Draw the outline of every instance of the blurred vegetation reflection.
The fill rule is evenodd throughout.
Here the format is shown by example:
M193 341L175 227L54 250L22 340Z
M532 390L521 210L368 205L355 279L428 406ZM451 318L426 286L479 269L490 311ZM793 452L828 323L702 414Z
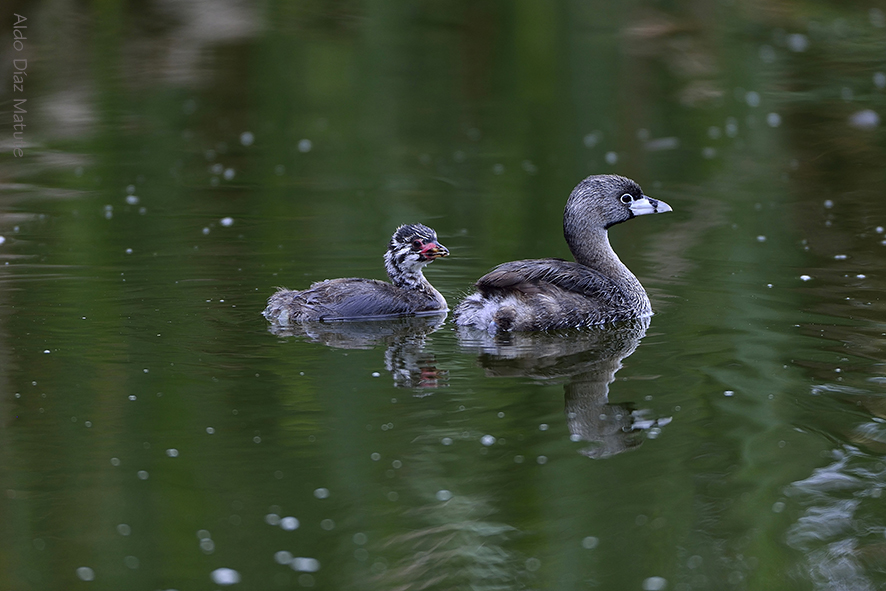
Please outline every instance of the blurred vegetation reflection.
M0 47L0 108L10 121L16 99L26 98L24 158L15 158L10 124L0 134L0 481L3 485L0 589L73 589L89 580L102 589L208 588L240 578L246 588L362 588L876 589L884 586L884 454L883 355L886 141L886 17L882 3L723 1L540 2L170 1L76 3L17 0L0 7L4 34L21 14L29 27L23 49ZM453 305L488 268L504 260L569 255L562 239L562 207L574 183L592 173L624 173L675 208L668 221L612 228L613 247L650 291L657 314L643 330L536 336L522 342L464 343L448 323L271 334L259 313L276 285L298 288L328 277L384 277L379 253L399 223L430 223L453 256L427 275ZM28 59L23 92L10 88L13 59Z

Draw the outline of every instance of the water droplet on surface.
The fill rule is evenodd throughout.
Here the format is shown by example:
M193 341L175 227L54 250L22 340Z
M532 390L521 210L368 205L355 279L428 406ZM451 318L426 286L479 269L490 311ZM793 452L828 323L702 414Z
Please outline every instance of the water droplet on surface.
M771 127L776 127L780 126L781 122L781 117L778 113L772 112L767 115L766 122Z
M612 165L616 164L618 161L618 153L611 151L605 154L604 159L607 164Z
M801 274L800 279L805 282L811 280L812 278L811 276L807 275L802 275Z
M93 581L95 578L95 574L92 568L83 566L76 569L76 574L79 579L83 581Z
M312 150L312 144L311 140L307 139L303 139L298 142L297 148L298 147L299 152L306 153Z
M528 571L532 572L536 571L540 568L541 564L540 560L537 558L531 557L526 560L525 565Z
M229 227L233 225L234 221L235 220L231 217L225 217L220 220L220 224L225 227Z
M116 529L119 534L123 536L127 536L131 534L131 527L127 524L122 524L122 523L117 525Z
M166 455L169 457L173 458L178 457L179 453L177 449L171 448L166 450Z
M664 591L667 587L667 580L662 577L656 576L652 576L654 577L649 577L643 581L642 586L643 591Z
M745 95L745 101L747 105L751 107L755 107L759 106L761 101L759 93L755 91L748 91Z
M254 142L254 133L247 131L243 131L240 136L240 141L243 146L251 146Z
M211 572L211 579L216 584L226 586L235 584L241 582L241 576L236 570L228 568L219 568Z
M599 543L599 539L594 536L586 536L582 541L582 547L586 549L593 549L597 547Z
M320 522L320 527L326 531L330 531L334 529L335 527L335 522L331 519L325 519Z
M320 568L320 564L318 560L314 558L304 557L294 557L291 562L292 569L301 572L317 572Z
M870 109L864 109L851 114L848 120L848 124L852 127L863 130L872 130L878 127L880 123L880 117L878 113Z
M136 195L128 195L125 200L127 204L132 205L137 205L140 201L139 197L135 196Z
M224 172L223 177L225 180L230 181L234 179L235 175L236 174L234 169L232 168L227 168Z
M293 531L299 528L300 524L299 520L292 516L288 516L281 519L280 518L279 525L283 530L288 531Z
M600 137L600 133L595 131L584 136L583 141L584 145L588 148L592 148L592 147L596 146L599 141Z
M486 435L482 436L480 440L481 444L488 447L496 443L496 439L494 436L490 435Z
M274 560L279 564L283 565L292 563L293 557L292 552L284 551L279 551L274 554Z
M326 488L316 488L313 494L316 498L321 499L327 499L330 495L330 491Z
M803 52L809 47L809 41L805 34L794 33L796 34L791 34L786 37L786 43L789 49L794 52Z
M442 490L437 491L436 496L437 500L442 501L447 501L451 499L453 495L450 491L445 489L440 489Z

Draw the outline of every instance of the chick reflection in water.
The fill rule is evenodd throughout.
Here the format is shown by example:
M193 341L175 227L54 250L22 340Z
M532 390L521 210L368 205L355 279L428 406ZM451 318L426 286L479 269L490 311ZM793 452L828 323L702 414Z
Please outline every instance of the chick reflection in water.
M276 324L270 326L268 330L279 337L294 337L340 349L370 349L384 347L385 369L392 374L395 386L407 388L434 388L447 385L448 373L437 368L434 354L425 350L428 335L439 329L446 319L446 312L434 316L404 317L385 320L373 320L337 322L306 322L283 326Z
M572 438L594 444L581 450L582 454L596 459L609 457L637 447L644 441L641 435L645 430L647 437L657 435L662 427L671 421L671 417L651 418L648 411L634 409L631 403L609 404L609 386L615 379L615 374L622 366L622 361L634 352L649 326L649 317L623 322L586 329L553 333L492 333L461 327L459 331L461 347L479 352L478 361L490 377L528 377L538 380L565 379L565 413Z

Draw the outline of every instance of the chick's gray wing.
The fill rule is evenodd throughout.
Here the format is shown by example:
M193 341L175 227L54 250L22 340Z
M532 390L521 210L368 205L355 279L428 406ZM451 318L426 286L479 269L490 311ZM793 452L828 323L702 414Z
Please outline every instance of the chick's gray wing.
M391 284L377 280L356 278L323 281L300 293L300 302L303 307L312 311L312 315L321 319L343 319L378 316L401 315L409 312L409 302L401 297L398 289Z

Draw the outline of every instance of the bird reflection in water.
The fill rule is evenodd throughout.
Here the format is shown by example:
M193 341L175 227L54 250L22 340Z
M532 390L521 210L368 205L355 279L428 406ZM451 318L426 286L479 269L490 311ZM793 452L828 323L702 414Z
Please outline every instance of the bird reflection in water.
M384 346L384 361L386 370L391 373L395 387L412 388L435 388L448 385L448 372L437 368L434 354L425 350L427 337L442 326L446 318L446 312L429 315L393 318L382 320L362 320L327 322L305 322L288 325L270 325L269 331L279 337L296 337L310 342L321 343L332 348L347 349L371 349Z
M648 437L655 437L672 417L652 418L648 410L636 410L631 403L613 404L609 402L609 386L615 379L615 374L622 366L622 361L634 352L649 326L649 317L573 331L524 333L490 333L463 327L459 328L459 340L464 349L479 351L478 361L490 377L528 377L538 380L552 380L565 379L565 415L573 440L591 442L580 453L594 459L609 457L637 447L643 442L643 432Z

